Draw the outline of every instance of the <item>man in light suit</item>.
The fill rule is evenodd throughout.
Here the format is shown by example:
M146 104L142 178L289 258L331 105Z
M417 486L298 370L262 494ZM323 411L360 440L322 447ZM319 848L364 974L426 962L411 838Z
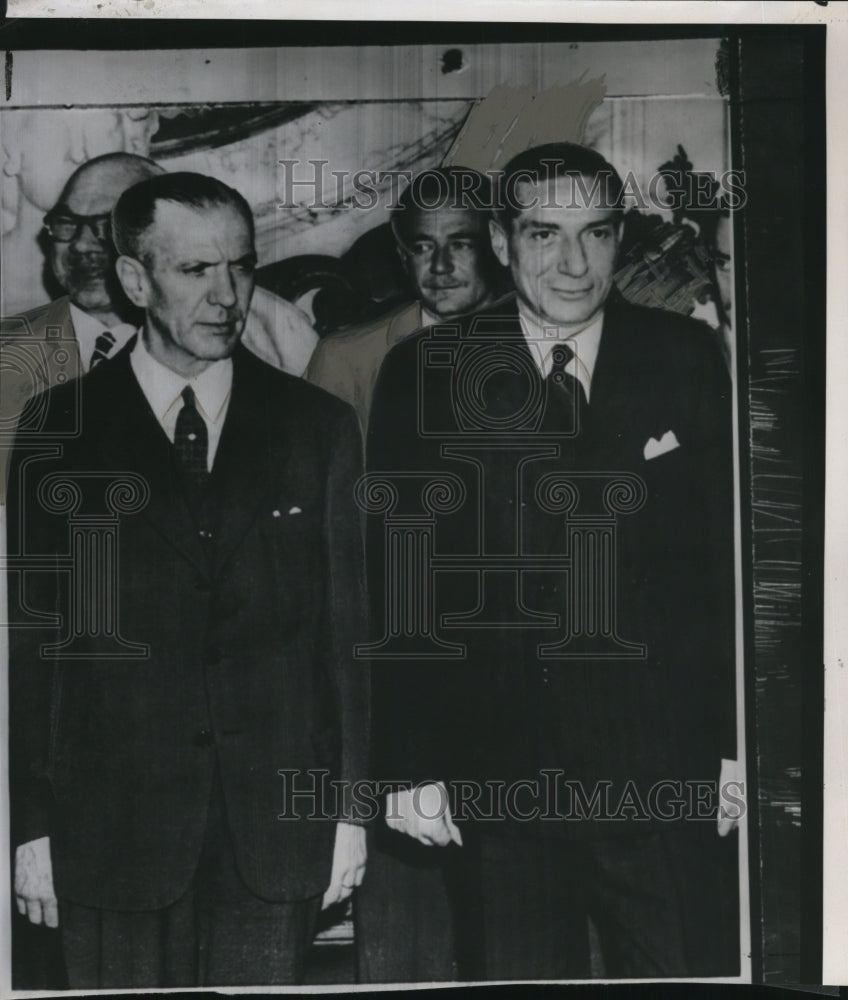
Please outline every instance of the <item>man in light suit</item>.
M366 325L322 338L312 356L304 377L355 406L365 434L373 390L382 361L390 349L419 328L481 308L494 299L503 278L490 246L487 229L490 216L491 192L488 179L474 170L462 168L431 169L417 175L399 197L391 222L397 249L415 294L415 300Z
M397 626L388 621L374 673L375 741L383 772L408 783L387 808L387 825L434 850L448 851L478 890L463 897L478 925L477 975L490 979L581 978L591 974L587 914L597 925L606 977L738 975L737 888L732 801L741 788L721 789L736 773L731 383L711 331L679 315L627 304L612 284L622 227L622 181L608 162L586 147L563 143L527 150L506 166L491 234L497 259L510 268L517 293L445 330L421 331L389 352L375 390L367 448L369 471L390 478L399 492L394 517L418 513L423 480L452 476L466 502L454 512L436 514L431 552L452 562L433 577L432 615L417 634L403 617L402 640L464 644L462 658L388 656ZM395 600L386 571L384 526L373 517L368 544L374 621ZM407 593L402 607L422 607Z
M116 254L110 234L110 214L121 193L138 181L165 173L154 161L134 154L120 152L101 155L81 165L69 178L55 206L47 213L42 238L50 278L65 294L18 316L4 318L0 345L0 375L3 391L0 400L0 420L7 431L28 397L49 386L80 375L118 351L134 334L141 316L122 290L114 268ZM251 351L268 363L296 375L302 375L318 337L305 316L298 308L265 290L256 289L241 340ZM0 498L3 503L6 466L4 462Z
M9 549L41 560L10 573L11 606L59 614L59 623L10 631L11 810L17 908L35 923L60 924L70 987L78 989L286 983L299 981L318 911L351 893L365 867L364 833L344 791L367 773L368 678L351 653L364 619L360 526L352 494L361 454L355 415L339 401L257 359L239 344L253 289L255 258L252 212L240 194L210 177L176 173L146 179L122 194L114 213L118 276L128 298L145 316L139 336L83 378L33 400L23 415L10 472ZM85 551L73 549L73 573L65 574L69 533L94 513L110 522ZM112 555L86 572L79 563L102 543Z

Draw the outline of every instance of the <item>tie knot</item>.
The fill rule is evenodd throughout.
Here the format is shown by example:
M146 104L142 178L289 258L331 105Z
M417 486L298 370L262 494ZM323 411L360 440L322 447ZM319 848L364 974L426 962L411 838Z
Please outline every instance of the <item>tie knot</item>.
M90 363L90 367L92 368L102 361L106 360L116 342L114 334L110 330L106 330L97 336L94 346Z
M571 346L564 342L556 345L551 354L552 363L551 370L551 378L555 383L560 384L564 381L565 375L565 368L574 357L575 353Z
M105 330L95 339L95 349L107 353L115 343L115 337L110 330Z
M184 402L185 406L191 409L195 409L195 395L191 386L187 385L182 391L181 396Z

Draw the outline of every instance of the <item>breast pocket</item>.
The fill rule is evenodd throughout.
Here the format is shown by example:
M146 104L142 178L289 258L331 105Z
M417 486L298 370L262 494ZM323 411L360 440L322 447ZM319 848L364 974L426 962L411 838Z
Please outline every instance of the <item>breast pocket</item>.
M314 607L322 592L325 561L323 519L317 505L287 501L272 505L264 516L266 522L262 534L263 542L267 542L267 554L272 559L274 577L277 581L278 603L281 612L291 621L305 618Z

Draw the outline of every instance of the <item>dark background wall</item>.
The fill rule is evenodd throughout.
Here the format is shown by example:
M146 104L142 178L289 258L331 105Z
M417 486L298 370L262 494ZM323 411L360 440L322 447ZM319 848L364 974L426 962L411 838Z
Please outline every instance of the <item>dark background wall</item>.
M737 292L748 349L740 348L740 364L748 364L748 386L740 379L750 422L747 443L743 433L743 561L746 584L747 709L750 789L749 804L757 807L751 819L753 978L768 982L821 982L821 873L823 668L822 663L822 567L825 326L824 29L799 30L745 30L732 39L735 92L733 104L734 162L745 167L747 203L736 228Z

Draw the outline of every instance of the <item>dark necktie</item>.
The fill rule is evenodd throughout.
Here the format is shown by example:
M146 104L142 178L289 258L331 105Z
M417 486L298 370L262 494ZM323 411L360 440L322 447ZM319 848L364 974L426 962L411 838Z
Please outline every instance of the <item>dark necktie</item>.
M90 371L99 363L107 358L116 341L115 337L110 331L106 330L96 338L94 350L90 362Z
M181 394L184 404L177 417L174 442L178 457L191 482L196 486L203 486L208 478L207 464L208 450L208 434L206 424L196 407L194 393L190 386L186 386Z
M582 384L575 376L565 371L566 367L576 354L568 343L560 343L552 350L552 365L549 379L554 391L562 394L567 400L570 410L573 415L575 431L579 432L587 415L588 403Z

